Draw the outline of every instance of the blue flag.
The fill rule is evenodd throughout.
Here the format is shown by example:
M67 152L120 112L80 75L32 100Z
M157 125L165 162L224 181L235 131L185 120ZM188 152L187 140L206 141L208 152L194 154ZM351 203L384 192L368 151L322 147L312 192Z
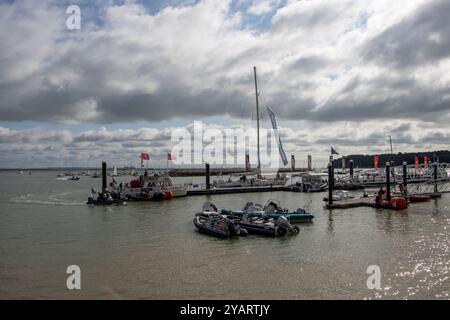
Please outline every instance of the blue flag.
M273 111L268 107L266 107L271 120L272 125L274 132L276 141L277 141L279 152L284 166L288 165L288 161L282 145L277 126L275 115Z
M331 145L331 155L339 155L339 154Z

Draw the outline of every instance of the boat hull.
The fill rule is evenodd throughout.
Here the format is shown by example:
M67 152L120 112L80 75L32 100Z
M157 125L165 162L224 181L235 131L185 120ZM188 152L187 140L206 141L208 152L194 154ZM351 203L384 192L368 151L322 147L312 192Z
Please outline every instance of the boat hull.
M277 220L280 216L284 216L291 222L309 222L313 220L315 216L309 213L295 213L291 212L291 213L287 212L289 213L280 214L274 213L268 213L264 214L266 216L275 220ZM221 212L222 215L232 215L238 217L242 217L245 213L242 211L235 211L224 209ZM262 212L245 212L249 218L250 217L261 217L263 214Z
M136 196L131 195L127 195L128 200L132 201L141 202L156 201L160 201L165 200L165 197L163 193L159 192L152 192L148 197L144 197L135 195Z
M249 223L239 222L240 227L245 229L250 234L258 235L271 236L276 236L276 231L275 227L269 227L261 226Z
M194 217L193 222L195 226L198 230L199 232L224 239L228 238L231 234L227 230L223 230L216 228L211 227L207 224L200 222L200 218L201 217L198 216Z
M422 195L412 195L407 197L409 202L425 202L431 200L431 198L430 196Z
M93 205L115 205L124 204L126 203L126 199L122 199L104 200L100 201L96 200L93 200L89 199L86 204Z

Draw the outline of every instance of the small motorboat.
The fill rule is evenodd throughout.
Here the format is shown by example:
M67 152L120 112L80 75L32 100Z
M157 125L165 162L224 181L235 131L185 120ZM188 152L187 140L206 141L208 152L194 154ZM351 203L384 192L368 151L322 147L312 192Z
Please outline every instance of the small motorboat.
M73 176L69 179L67 180L76 181L80 180L80 177L76 176Z
M305 182L298 182L290 187L290 190L294 192L303 192L314 193L326 191L327 187L327 183L315 182L311 182L313 181Z
M269 200L264 207L259 204L255 204L252 202L248 202L241 211L237 211L225 209L222 209L221 214L226 215L231 215L241 217L245 214L251 218L255 217L258 218L263 216L267 216L268 218L277 219L281 216L285 217L291 222L309 222L313 220L315 215L308 213L306 209L299 208L294 211L290 211L286 209L282 209L276 200Z
M337 191L333 191L332 196L333 201L341 201L350 199L355 198L347 194L349 193L343 190L335 190ZM323 200L323 201L328 202L328 197L324 197Z
M294 211L290 211L287 209L283 209L276 200L269 200L263 208L264 215L270 218L277 220L280 216L284 216L291 222L308 222L314 220L314 215L306 211L309 207L309 203L306 208L298 208ZM249 211L247 208L247 212Z
M387 209L398 210L402 210L407 208L408 204L406 199L401 197L392 197L391 200L385 200L387 199L379 200L374 202L373 207L379 209Z
M204 233L221 238L228 238L234 236L243 236L247 234L247 230L243 229L234 221L223 216L218 213L216 207L208 202L206 202L203 206L202 212L196 214L193 220L194 225L200 232Z
M275 220L266 216L257 218L255 217L249 217L245 213L243 217L229 216L229 218L236 222L240 227L245 229L250 234L262 235L269 236L283 236L287 234L298 234L300 229L296 226L291 225L286 217L281 215Z
M113 205L126 204L126 199L121 197L120 194L113 193L109 194L105 194L99 193L96 199L91 195L88 199L87 204L92 205Z

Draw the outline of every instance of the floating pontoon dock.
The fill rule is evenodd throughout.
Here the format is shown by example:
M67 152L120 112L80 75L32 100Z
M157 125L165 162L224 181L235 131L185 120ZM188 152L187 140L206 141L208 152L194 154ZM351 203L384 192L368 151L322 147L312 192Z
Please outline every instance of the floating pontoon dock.
M286 191L288 189L284 186L259 186L257 187L244 187L222 188L203 189L195 190L188 190L187 193L188 196L197 195L209 195L220 194L241 193L264 192L282 191Z

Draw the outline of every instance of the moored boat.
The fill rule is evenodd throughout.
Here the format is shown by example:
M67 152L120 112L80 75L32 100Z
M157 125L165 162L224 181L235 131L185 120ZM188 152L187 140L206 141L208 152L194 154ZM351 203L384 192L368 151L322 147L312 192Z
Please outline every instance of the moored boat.
M87 204L92 205L113 205L126 204L126 199L119 196L121 195L117 194L99 194L96 199L91 195L88 199Z
M244 175L241 176L238 181L234 181L230 179L226 181L220 180L213 182L213 188L242 188L257 187L282 186L286 185L288 179L285 174L280 175L280 174L275 175L275 177L258 177L258 175L248 175L250 176Z
M314 214L308 213L306 209L299 208L294 211L290 211L286 209L282 209L280 205L274 200L269 200L263 208L260 204L255 204L252 202L248 202L241 211L237 211L226 209L222 209L221 214L226 215L230 215L238 217L242 217L246 215L251 218L255 217L257 218L261 217L266 216L275 220L282 216L286 217L290 222L311 222L314 218Z
M179 185L173 184L170 176L166 174L158 174L148 175L144 174L138 177L140 178L131 181L124 186L123 191L128 198L141 198L141 193L148 193L150 198L159 199L160 195L153 196L153 193L163 193L163 199L169 199L177 197L182 197L187 195L188 185Z
M221 238L228 238L234 236L243 236L247 234L246 230L241 228L236 222L221 215L217 212L217 208L213 205L208 202L206 202L203 206L202 212L196 214L193 220L194 225L200 232Z
M349 196L348 192L347 192L343 190L335 190L334 192L333 190L332 197L333 201L341 201L351 199L355 197ZM324 202L328 202L328 197L324 197L323 200Z
M120 199L102 200L90 198L88 198L88 200L86 204L93 205L113 205L126 204L126 199L122 198Z
M240 227L245 229L250 234L262 235L269 236L283 236L287 234L299 234L299 227L291 225L286 217L282 215L275 219L266 216L260 217L250 217L245 213L244 216L241 217L231 216L228 217L237 223L238 223Z
M401 197L392 197L390 200L377 198L374 203L372 207L379 209L387 209L398 210L402 210L407 208L408 204L406 199Z

